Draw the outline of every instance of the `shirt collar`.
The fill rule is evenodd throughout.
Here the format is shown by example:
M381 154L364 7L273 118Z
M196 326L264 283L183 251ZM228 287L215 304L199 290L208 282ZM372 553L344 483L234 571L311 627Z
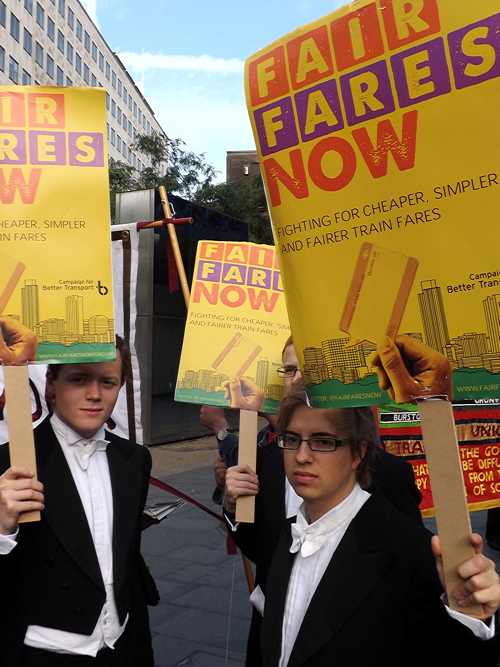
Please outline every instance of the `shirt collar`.
M82 439L82 436L77 433L70 427L66 424L54 413L50 418L51 425L60 443L66 443L71 445ZM103 424L90 439L95 440L103 440L107 442L105 430Z

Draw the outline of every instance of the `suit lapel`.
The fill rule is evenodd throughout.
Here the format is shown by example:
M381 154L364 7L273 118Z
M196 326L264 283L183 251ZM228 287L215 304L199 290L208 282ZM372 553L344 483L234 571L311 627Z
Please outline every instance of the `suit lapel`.
M65 457L50 424L47 418L35 431L35 442L37 462L37 472L39 480L44 484L45 506L42 515L43 519L57 537L65 549L75 561L83 572L104 589L103 582L95 549L83 506Z
M393 562L394 554L385 549L380 537L383 532L380 528L391 506L381 505L373 496L363 507L351 523L333 555L313 596L303 621L288 663L288 667L298 667L304 664L327 643L331 641L344 624L378 583ZM265 613L262 636L264 655L268 654L263 665L277 665L281 652L282 623L288 587L294 557L288 550L292 540L280 540L268 579Z
M263 510L267 515L267 521L270 526L281 526L286 517L285 498L285 475L282 451L275 443L271 443L261 448L260 452L262 460L259 466L259 472L261 483L261 487L266 498L266 502L263 505Z
M138 533L137 526L140 517L141 499L143 488L140 452L126 441L121 441L111 434L107 433L105 438L110 441L106 450L108 459L113 497L113 555L115 588L120 591L126 572L126 567L130 560L123 555L130 553L133 547L133 542Z

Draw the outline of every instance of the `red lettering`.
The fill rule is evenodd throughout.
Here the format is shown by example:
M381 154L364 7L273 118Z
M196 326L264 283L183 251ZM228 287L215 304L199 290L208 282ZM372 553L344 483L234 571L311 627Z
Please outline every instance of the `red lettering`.
M230 307L239 307L245 302L246 298L246 294L245 290L241 287L237 286L227 286L222 289L220 293L220 297L223 304ZM234 301L232 297L236 297Z
M212 305L216 305L218 300L219 284L215 283L210 283L206 284L202 282L197 281L194 285L194 289L192 291L192 297L193 303L199 303L201 299L201 296L204 296L207 301ZM208 286L212 287L210 292Z
M311 152L308 165L310 177L317 187L326 191L336 191L340 190L349 184L355 174L356 168L356 155L354 150L350 144L345 139L338 137L328 137L318 142L314 147ZM325 165L331 157L326 155L331 152L335 153L341 158L342 166L340 173L334 177L329 176L325 173ZM338 161L334 159L335 166Z
M352 135L373 177L378 178L387 175L388 165L388 153L391 153L400 172L414 167L415 159L418 110L413 110L403 115L402 124L402 138L399 139L390 119L384 119L377 124L377 142L375 147L372 143L365 127L361 128L352 131Z
M34 168L30 170L28 183L25 181L25 177L22 169L18 167L14 167L11 171L8 182L6 181L3 169L0 168L0 200L2 204L12 204L17 190L23 204L32 204L35 199L42 172L42 168Z
M295 149L289 152L290 161L292 169L292 174L288 173L277 161L275 158L269 158L264 161L263 165L270 196L272 206L279 206L281 203L281 196L279 186L280 182L290 191L295 198L300 199L307 197L309 193L304 164L302 158L302 154L300 149Z
M279 294L275 292L271 292L271 297L269 300L268 293L264 290L259 290L258 295L253 288L248 288L248 292L250 305L253 310L258 310L262 304L266 312L271 312L273 311L279 296Z

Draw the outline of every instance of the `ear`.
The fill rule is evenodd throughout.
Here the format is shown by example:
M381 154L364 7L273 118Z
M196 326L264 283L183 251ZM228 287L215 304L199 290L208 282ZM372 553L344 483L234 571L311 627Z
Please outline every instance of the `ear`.
M357 469L362 462L365 456L366 452L368 446L366 441L362 441L357 449L356 455L353 451L353 469Z

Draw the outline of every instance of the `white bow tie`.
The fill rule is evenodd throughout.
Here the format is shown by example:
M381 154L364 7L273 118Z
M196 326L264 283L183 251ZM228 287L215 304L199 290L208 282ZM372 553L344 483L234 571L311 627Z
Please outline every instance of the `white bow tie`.
M81 439L71 444L74 446L74 452L82 470L87 470L90 458L96 450L99 451L104 451L108 443L104 440L93 439L89 440L85 439Z
M291 533L293 540L292 544L289 550L291 553L295 553L300 550L301 554L304 558L313 554L320 549L325 542L327 538L325 534L316 534L308 533L296 523L291 523Z

